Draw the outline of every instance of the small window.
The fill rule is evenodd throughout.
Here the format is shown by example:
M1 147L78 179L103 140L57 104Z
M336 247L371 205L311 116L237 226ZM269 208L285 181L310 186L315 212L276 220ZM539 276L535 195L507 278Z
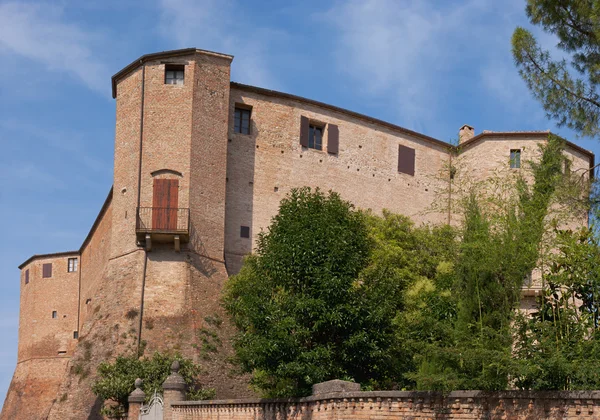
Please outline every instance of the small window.
M184 65L165 65L165 84L178 85L184 85Z
M74 339L78 339L79 335L78 337L78 331L74 331L73 333L73 337Z
M240 236L243 238L249 238L250 236L250 228L247 226L241 226Z
M521 153L521 149L511 149L510 152L510 168L520 168Z
M78 268L78 258L69 258L68 261L68 272L77 272Z
M28 268L25 272L25 284L28 284L29 282L29 270Z
M312 125L309 125L309 130L308 147L318 150L322 150L323 127Z
M52 319L56 319L58 318L57 311L52 311Z
M398 172L407 174L414 177L415 171L415 149L405 146L399 144L398 161Z
M92 300L91 298L87 298L85 302L86 305L90 304Z
M42 277L45 278L51 278L52 276L52 263L47 263L42 265Z
M250 121L251 109L239 108L235 107L234 123L235 121L234 128L234 132L244 134L250 134Z

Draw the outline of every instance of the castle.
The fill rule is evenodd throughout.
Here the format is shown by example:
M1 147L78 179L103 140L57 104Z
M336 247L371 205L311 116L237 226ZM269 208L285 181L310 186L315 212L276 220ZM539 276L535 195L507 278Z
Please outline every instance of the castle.
M96 364L120 353L140 349L172 349L200 361L204 368L203 382L216 388L218 398L237 398L249 395L245 378L232 375L228 362L232 329L219 304L219 292L229 276L239 271L243 256L251 252L258 233L266 229L281 200L292 187L308 186L334 190L360 208L368 208L378 213L385 209L410 216L415 222L452 223L452 210L429 211L439 191L451 191L453 178L448 167L458 155L467 173L482 180L496 171L518 170L522 162L536 157L538 143L546 141L549 132L486 132L476 135L469 125L461 127L459 148L442 141L368 116L301 97L233 82L229 79L232 56L193 48L143 55L112 77L112 90L116 103L116 127L114 161L114 183L90 231L78 250L33 256L20 265L21 283L18 361L2 412L1 419L38 419L94 418L99 404L88 387ZM568 141L565 150L572 169L587 177L594 164L594 154Z

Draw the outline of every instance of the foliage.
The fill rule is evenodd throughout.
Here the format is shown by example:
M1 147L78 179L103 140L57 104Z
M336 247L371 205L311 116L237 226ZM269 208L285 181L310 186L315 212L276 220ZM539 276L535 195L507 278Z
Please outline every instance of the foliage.
M473 183L469 189L456 189L463 219L461 228L446 226L416 226L406 217L384 211L382 217L356 211L334 193L297 189L284 199L270 229L259 236L256 253L247 258L240 273L229 280L223 300L239 331L234 343L237 361L243 371L252 373L252 384L268 397L308 395L313 383L336 378L356 380L367 389L414 389L441 390L468 389L499 390L517 386L528 389L585 389L599 385L595 375L585 376L585 369L597 369L599 348L596 342L600 293L599 251L596 239L573 243L558 228L585 215L588 193L580 175L565 174L564 141L551 135L546 144L540 146L538 162L526 162L522 170L491 180L489 186ZM546 263L551 267L544 272L548 287L539 313L531 319L517 314L524 280Z
M137 378L143 379L142 389L146 395L148 401L156 391L161 391L163 383L170 373L170 367L175 360L179 360L180 364L179 372L187 384L189 398L205 397L201 399L208 399L214 397L214 390L202 388L196 379L200 372L200 367L191 361L180 356L155 352L151 358L138 358L134 356L119 356L113 363L103 362L97 367L98 377L92 387L94 394L106 401L117 403L117 407L107 407L112 413L125 411L129 394L135 389L134 383Z
M521 27L516 28L512 38L512 48L515 61L521 75L536 98L541 102L549 117L557 120L560 125L565 125L585 136L594 136L600 133L600 99L598 89L600 81L600 0L527 0L526 12L531 22L542 27L545 31L557 36L559 40L557 47L561 50L570 55L570 60L553 60L549 52L542 49L531 32Z
M384 268L374 268L360 275L370 262L369 253L374 239L369 237L367 218L333 192L328 194L303 188L294 190L281 202L280 209L267 232L259 235L256 254L247 257L240 273L229 281L224 298L225 306L240 331L234 343L238 362L243 370L253 373L252 384L266 396L273 397L309 395L312 384L335 378L349 378L365 384L384 382L395 372L396 362L390 350L394 338L392 320L401 302L402 283L395 281Z
M560 139L552 138L541 149L540 163L530 163L532 183L522 173L509 183L510 188L498 188L503 193L497 197L483 197L480 191L472 190L462 201L463 224L462 238L454 265L438 282L435 293L445 297L446 313L430 314L429 331L437 331L434 339L422 344L422 351L414 355L419 367L405 376L414 381L416 388L441 390L466 389L498 390L507 388L509 384L513 337L512 324L524 279L528 277L537 264L541 253L541 245L547 225L545 221L554 195L562 180L563 144ZM513 195L506 196L506 191L513 191Z
M552 257L549 272L545 278L547 285L538 301L538 310L530 316L519 315L516 324L515 357L513 362L515 383L518 387L525 389L552 390L584 390L597 389L600 385L600 332L599 327L600 305L600 250L596 233L592 229L583 228L574 232L567 230L557 231L558 239L558 250Z

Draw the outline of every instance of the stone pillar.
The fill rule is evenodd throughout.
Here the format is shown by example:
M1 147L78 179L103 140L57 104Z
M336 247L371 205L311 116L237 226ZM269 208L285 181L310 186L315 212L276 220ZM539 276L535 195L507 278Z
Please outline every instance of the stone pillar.
M163 420L172 420L173 416L171 406L172 403L185 400L186 386L184 379L178 372L180 368L180 363L176 359L171 366L171 373L167 378L163 384L163 401L164 403Z
M139 418L141 407L144 402L145 398L145 393L141 389L142 384L142 380L138 378L135 382L135 390L129 395L128 400L129 405L128 412L128 420L138 420Z

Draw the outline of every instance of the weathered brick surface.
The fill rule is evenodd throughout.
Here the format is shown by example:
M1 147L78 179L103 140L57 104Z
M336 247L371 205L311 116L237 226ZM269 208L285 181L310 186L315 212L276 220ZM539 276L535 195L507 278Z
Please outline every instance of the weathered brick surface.
M55 357L33 358L18 362L5 400L0 419L5 420L21 419L34 420L46 419L53 403L62 396L58 392L66 376L69 357Z
M501 419L522 420L545 419L600 419L600 392L496 392L462 391L453 392L446 396L438 393L424 392L376 391L378 392L345 392L299 399L281 400L241 400L193 402L181 402L173 404L173 420L253 420L257 419L272 420L294 419L311 420L347 419L351 420L372 419Z

